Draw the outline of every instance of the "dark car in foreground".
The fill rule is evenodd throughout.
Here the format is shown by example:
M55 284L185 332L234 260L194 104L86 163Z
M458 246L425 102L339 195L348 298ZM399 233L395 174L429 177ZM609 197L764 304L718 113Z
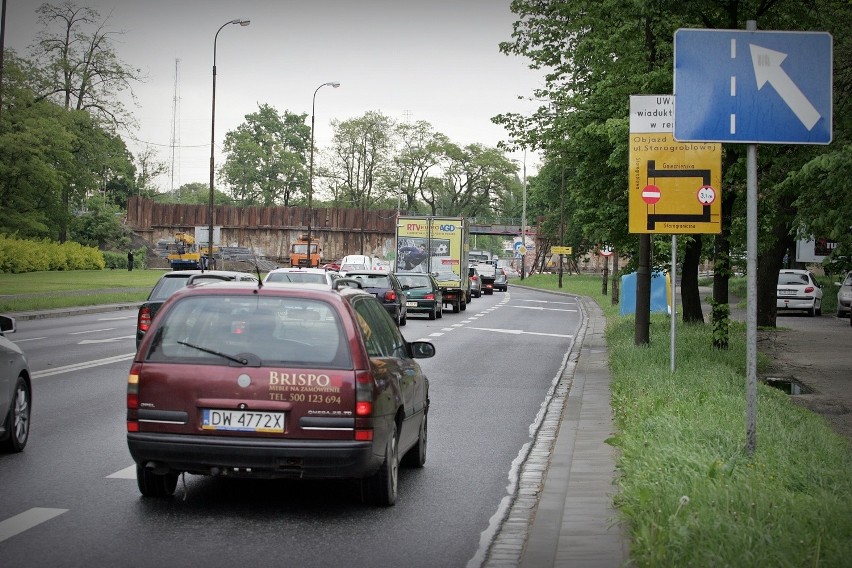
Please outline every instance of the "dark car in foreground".
M166 301L132 362L127 387L127 444L136 466L138 488L144 497L171 497L180 474L267 479L358 479L366 502L389 506L396 502L399 464L422 468L426 459L429 381L415 360L435 355L431 342L408 342L375 296L341 282L339 289L318 285L227 283L188 287L175 293Z
M136 341L137 349L159 309L167 298L176 291L190 284L214 281L247 281L258 282L258 277L253 274L236 271L214 270L181 270L166 272L156 283L145 302L140 306L137 316Z
M0 360L2 364L0 368L0 452L11 453L21 452L26 446L29 434L32 403L32 390L31 377L26 357L22 350L4 335L16 332L16 323L14 318L0 315Z
M357 280L364 290L374 295L382 304L398 326L406 326L407 316L407 297L397 277L392 273L381 270L352 270L345 273L345 278Z
M425 313L431 321L443 317L443 301L442 292L438 283L431 274L423 273L394 273L406 294L406 305L408 313Z

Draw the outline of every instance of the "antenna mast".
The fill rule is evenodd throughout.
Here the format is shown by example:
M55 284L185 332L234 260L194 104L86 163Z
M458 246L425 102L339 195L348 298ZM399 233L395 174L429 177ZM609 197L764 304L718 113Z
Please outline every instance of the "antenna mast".
M175 180L176 160L178 163L178 170L180 160L179 150L180 142L180 132L179 123L180 119L179 104L180 99L179 90L179 65L180 59L176 57L175 62L174 91L173 95L172 116L171 151L171 194L175 195ZM180 182L180 176L178 171L178 182Z

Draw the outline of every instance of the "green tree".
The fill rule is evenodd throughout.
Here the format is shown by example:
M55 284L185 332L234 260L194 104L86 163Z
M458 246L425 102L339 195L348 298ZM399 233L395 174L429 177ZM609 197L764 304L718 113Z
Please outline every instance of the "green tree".
M103 250L109 248L123 249L130 241L121 221L124 209L112 203L102 196L94 196L86 200L85 207L73 220L71 234L73 240L86 246L93 246Z
M108 18L101 20L98 12L90 8L76 6L72 1L64 1L58 4L43 3L38 8L39 22L44 28L38 35L32 49L32 54L42 71L38 92L39 96L54 101L67 110L83 110L115 127L132 127L133 120L119 99L119 95L127 91L132 94L131 83L141 79L141 71L127 65L118 58L113 45L113 38L122 34L107 28Z
M500 45L501 52L529 57L532 66L545 72L545 85L530 96L545 103L532 115L504 114L492 119L510 130L515 146L544 150L547 160L566 161L571 221L592 238L607 235L620 251L635 249L635 238L628 235L626 187L629 96L672 93L673 33L679 27L744 28L747 19L756 19L761 29L803 30L825 29L844 39L849 33L848 9L841 0L816 0L805 5L754 0L698 0L686 3L672 0L635 2L626 0L543 2L536 0L514 0L510 6L520 19L514 24L513 39ZM778 184L825 150L817 147L762 147L759 156L762 218L761 250L758 279L758 324L775 325L774 290L776 273L796 226L804 221L795 208L795 196ZM723 161L723 234L717 241L717 251L728 249L727 234L735 235L732 213L745 185L744 151L741 146L725 145ZM683 283L685 317L698 320L697 283L697 279ZM702 238L697 234L690 242L683 271L697 274ZM727 298L727 279L719 286L714 285L714 299ZM718 279L726 278L725 269L718 271Z
M378 200L383 199L389 192L389 188L381 182L383 176L386 181L393 170L392 151L394 147L394 121L378 111L369 111L360 117L344 121L332 120L334 132L327 173L330 177L333 201L337 203L348 203L355 207L365 210Z
M231 194L238 203L245 205L272 206L282 204L287 207L296 194L306 195L307 183L306 156L310 142L310 127L305 124L306 114L295 114L285 111L282 115L268 104L259 105L258 112L245 115L245 122L236 129L226 134L224 148L227 156L219 177L231 187Z

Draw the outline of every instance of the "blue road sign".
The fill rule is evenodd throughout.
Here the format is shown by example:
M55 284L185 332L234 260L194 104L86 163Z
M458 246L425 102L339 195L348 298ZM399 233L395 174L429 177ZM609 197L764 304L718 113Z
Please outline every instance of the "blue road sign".
M675 107L674 138L678 141L700 141L754 143L829 144L832 138L832 37L829 33L692 29L677 29L674 38L674 75Z

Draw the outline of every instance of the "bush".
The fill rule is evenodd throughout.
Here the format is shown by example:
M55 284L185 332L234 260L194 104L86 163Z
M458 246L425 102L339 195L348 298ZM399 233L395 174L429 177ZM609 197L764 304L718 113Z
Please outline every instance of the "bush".
M0 272L7 273L20 273L57 270L61 271L70 270L100 270L106 266L103 253L95 248L83 246L75 242L58 243L46 239L42 240L24 240L0 234Z

